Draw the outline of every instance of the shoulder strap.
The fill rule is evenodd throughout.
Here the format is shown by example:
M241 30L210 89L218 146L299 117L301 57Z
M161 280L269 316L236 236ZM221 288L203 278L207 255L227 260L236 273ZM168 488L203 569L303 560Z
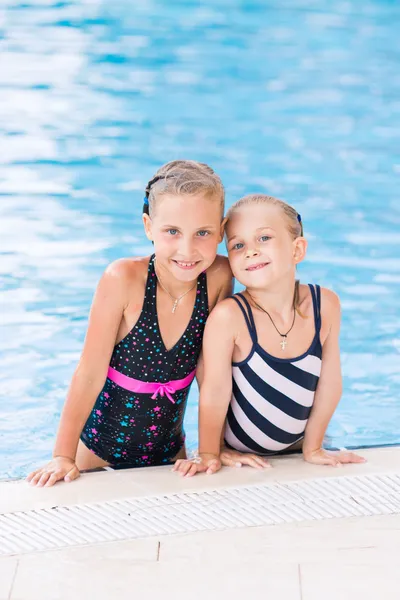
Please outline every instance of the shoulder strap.
M143 309L153 312L156 310L155 305L155 298L157 286L157 278L156 278L154 262L155 260L155 253L150 258L148 266L148 271L146 283L144 296Z
M235 300L238 305L243 315L251 337L253 343L257 343L257 333L256 329L253 315L251 307L249 303L243 294L239 293L230 297Z
M208 315L209 309L208 299L207 276L205 270L198 276L197 287L198 300L196 303L199 307L206 310Z
M309 286L312 298L313 304L314 318L316 331L319 332L321 327L321 296L320 285L315 285L309 284Z

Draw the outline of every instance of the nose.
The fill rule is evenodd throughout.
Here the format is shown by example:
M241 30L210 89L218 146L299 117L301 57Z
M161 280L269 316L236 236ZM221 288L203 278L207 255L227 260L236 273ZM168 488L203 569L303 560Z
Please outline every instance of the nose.
M252 247L248 246L245 254L246 258L251 258L255 256L259 255L259 249L256 247Z
M180 239L179 248L179 254L184 258L189 261L192 257L193 259L194 252L194 248L193 239L190 237L183 237Z

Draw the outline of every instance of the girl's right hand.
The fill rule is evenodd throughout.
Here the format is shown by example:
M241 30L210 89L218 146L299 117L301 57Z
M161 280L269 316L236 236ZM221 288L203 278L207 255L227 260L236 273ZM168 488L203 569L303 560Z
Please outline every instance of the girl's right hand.
M179 473L182 476L189 477L194 475L197 473L205 472L207 474L213 474L220 470L222 466L218 456L211 454L203 454L191 460L187 459L180 459L175 462L172 470Z
M80 473L74 461L69 458L60 456L54 458L45 466L30 473L26 479L31 485L40 487L44 486L49 487L53 485L59 480L63 480L67 482L73 481L79 477Z

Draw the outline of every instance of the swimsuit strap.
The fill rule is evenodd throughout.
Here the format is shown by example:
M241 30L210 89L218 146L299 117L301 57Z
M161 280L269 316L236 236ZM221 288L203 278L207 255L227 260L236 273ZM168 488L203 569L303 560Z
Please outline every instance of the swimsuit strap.
M316 332L319 334L321 326L321 295L320 286L316 285L308 284L310 289L311 294L313 303L314 319Z
M150 258L148 266L148 272L145 289L143 308L146 312L155 312L155 300L156 294L157 278L155 272L155 253Z
M257 333L253 315L251 307L249 303L245 297L241 292L237 294L230 297L238 304L238 305L243 315L251 337L253 343L257 343ZM237 299L240 298L241 300Z

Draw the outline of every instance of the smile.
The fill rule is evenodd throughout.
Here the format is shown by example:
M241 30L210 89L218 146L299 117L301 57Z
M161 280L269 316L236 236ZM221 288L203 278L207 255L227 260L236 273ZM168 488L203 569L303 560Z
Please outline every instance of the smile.
M191 269L193 268L197 265L199 261L191 262L185 262L174 260L173 262L179 267L183 269Z
M269 263L260 263L256 265L252 265L246 268L247 271L252 271L259 270L269 265Z

